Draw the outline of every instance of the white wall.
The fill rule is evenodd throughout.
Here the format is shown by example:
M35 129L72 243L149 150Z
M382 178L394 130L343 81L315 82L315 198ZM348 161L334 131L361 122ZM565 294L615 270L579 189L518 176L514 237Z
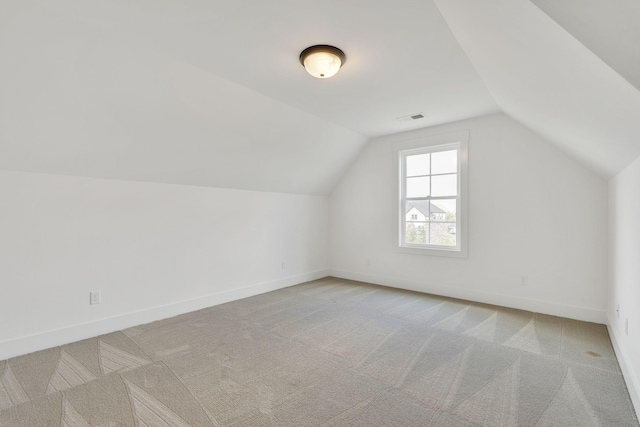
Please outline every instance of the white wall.
M163 184L121 181L16 172L0 172L0 359L72 341L324 276L328 265L328 197L310 196ZM89 293L93 290L102 290L102 305L89 306Z
M331 195L331 272L337 276L452 296L574 318L604 323L607 275L607 184L603 179L506 115L498 114L375 139L367 147ZM393 143L407 139L469 129L469 259L459 259L394 252L396 179L393 174ZM528 286L519 286L520 276L528 275Z
M640 157L628 167L609 181L610 277L607 307L607 314L610 334L633 401L638 412L640 409L640 247ZM625 331L625 322L628 318L628 335ZM620 307L619 318L615 308L618 303Z

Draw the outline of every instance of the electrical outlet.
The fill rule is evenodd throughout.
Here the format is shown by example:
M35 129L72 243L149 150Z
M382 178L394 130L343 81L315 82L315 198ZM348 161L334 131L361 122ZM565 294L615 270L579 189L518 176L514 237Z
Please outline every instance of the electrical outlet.
M527 286L528 284L528 276L524 275L525 276L521 276L520 279L519 285L522 286Z
M627 335L628 337L629 329L629 324L628 319L629 318L625 319L625 335Z
M102 303L101 302L101 291L93 291L91 292L90 293L90 305L94 305Z
M370 265L370 260L371 259L367 258L365 260L365 266L369 267Z
M281 265L281 267L283 270L286 269L286 263L283 261Z
M616 304L616 314L618 321L620 318L620 304Z

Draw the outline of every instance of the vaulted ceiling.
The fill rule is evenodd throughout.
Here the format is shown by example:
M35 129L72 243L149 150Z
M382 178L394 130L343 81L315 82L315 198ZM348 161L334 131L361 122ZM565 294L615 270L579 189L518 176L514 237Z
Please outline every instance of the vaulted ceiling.
M614 9L604 0L568 1L559 5L549 0L380 0L326 1L276 0L272 1L168 0L57 0L3 0L0 4L0 169L108 178L310 194L328 194L371 137L443 123L502 110L549 139L605 177L612 176L640 154L640 58L637 24L640 14L637 0L620 0ZM301 50L313 44L335 44L347 53L347 62L337 77L318 81L306 74L297 59ZM409 122L396 119L420 111L426 118Z
M563 7L552 6L548 0L534 0L552 15L547 15L530 0L435 0L449 26L494 98L503 111L540 134L606 178L613 176L640 155L640 91L632 83L640 78L640 50L638 50L640 10L637 0L619 0L628 8L612 8L616 23L622 28L633 28L628 32L611 30L612 26L599 23L613 18L598 13L612 3L605 0L566 1ZM620 45L616 51L609 51L603 46ZM595 44L585 38L586 33L599 42ZM635 75L627 64L635 62ZM563 21L573 34L558 23ZM626 54L634 60L623 59ZM586 22L598 23L601 27Z

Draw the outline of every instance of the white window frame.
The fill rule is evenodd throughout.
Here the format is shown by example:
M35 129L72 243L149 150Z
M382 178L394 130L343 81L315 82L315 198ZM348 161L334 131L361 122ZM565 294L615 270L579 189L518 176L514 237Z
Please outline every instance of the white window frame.
M395 235L394 250L398 252L423 255L462 258L468 258L468 149L469 131L462 131L397 142L393 147L394 163L394 173L397 185L397 191L395 197ZM458 191L456 211L456 246L450 246L404 243L406 214L405 209L405 160L407 155L447 150L446 149L458 148Z

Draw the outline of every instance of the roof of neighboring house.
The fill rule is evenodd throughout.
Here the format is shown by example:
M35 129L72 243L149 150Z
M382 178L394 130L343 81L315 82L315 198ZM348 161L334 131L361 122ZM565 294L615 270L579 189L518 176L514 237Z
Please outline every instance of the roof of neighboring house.
M426 200L415 200L411 201L407 201L407 205L406 212L407 213L413 208L415 208L421 212L425 216L430 216L430 213L447 213L445 211L435 205L431 202ZM428 209L430 204L430 210Z

